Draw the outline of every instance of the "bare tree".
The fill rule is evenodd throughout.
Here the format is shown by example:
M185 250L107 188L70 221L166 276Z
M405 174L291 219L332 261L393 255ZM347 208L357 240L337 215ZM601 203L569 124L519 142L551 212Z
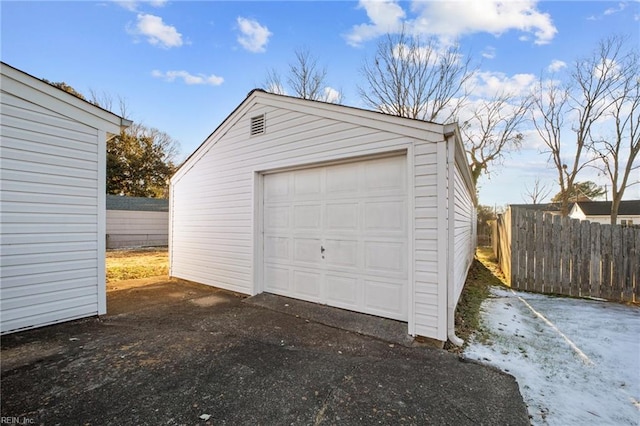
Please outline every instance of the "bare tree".
M483 173L488 173L490 164L502 161L506 152L519 149L524 138L520 130L523 125L528 119L528 115L532 102L532 97L528 95L523 96L502 92L490 98L476 101L469 109L471 114L469 119L462 124L461 131L466 139L465 143L470 162L470 167L473 180L475 184Z
M303 99L315 100L333 103L339 103L343 100L341 91L329 87L326 81L327 77L327 72L326 67L319 67L317 58L312 55L308 48L300 48L295 51L295 61L289 64L289 71L287 77L287 83L294 95ZM281 77L277 70L273 69L268 72L263 87L269 92L279 94L285 94L286 90Z
M617 76L622 44L618 38L609 38L599 43L598 47L592 55L575 62L570 78L572 84L563 88L551 80L540 80L534 103L534 123L538 133L546 145L550 160L557 169L561 198L561 214L567 215L571 191L578 173L595 160L595 157L585 158L585 154L592 142L591 135L595 125L611 108L613 101L610 95L619 89L621 83ZM572 116L571 129L575 135L575 143L569 148L569 144L561 143L564 116Z
M466 83L470 80L474 72L470 67L471 58L463 59L458 45L440 48L435 37L424 41L419 36L409 36L403 31L396 35L389 34L378 43L376 54L372 61L365 61L361 70L367 86L358 88L361 97L368 106L375 110L403 117L433 121L448 122L455 118L459 109L466 99L468 94L465 90Z
M525 184L525 192L523 200L528 201L532 204L539 204L546 198L550 195L552 189L545 184L542 184L539 178L536 178L533 186L530 190Z
M114 100L112 95L106 92L98 93L95 89L90 89L89 94L89 102L97 106L107 110L114 112ZM117 101L118 105L118 109L117 114L124 118L129 118L131 114L128 105L126 101L122 96L118 96Z
M637 179L633 182L629 182L632 171L640 169L640 164L634 162L640 151L640 55L637 50L628 53L617 61L618 78L622 80L623 84L609 95L614 99L608 114L613 122L613 135L609 138L598 138L590 147L600 161L598 167L608 178L611 183L612 191L611 224L616 224L620 202L626 189L631 186L640 183Z

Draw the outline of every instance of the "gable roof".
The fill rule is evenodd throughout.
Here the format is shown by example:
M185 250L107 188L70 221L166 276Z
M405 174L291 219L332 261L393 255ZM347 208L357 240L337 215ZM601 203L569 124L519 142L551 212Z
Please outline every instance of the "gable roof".
M267 92L262 89L253 89L247 96L200 145L182 164L173 176L171 181L177 181L223 136L251 107L257 104L269 105L277 108L290 109L305 114L314 115L376 129L384 130L420 139L425 139L425 132L439 134L441 139L444 133L445 137L455 134L459 144L463 149L459 131L456 124L444 125L423 120L401 117L380 112L349 106ZM470 173L467 166L464 180L470 180ZM465 163L467 162L465 150L461 149L465 156ZM471 192L475 193L475 186Z
M612 201L590 201L588 202L577 202L577 204L582 211L586 216L609 216L611 212ZM618 211L618 215L640 215L640 200L621 200Z
M146 211L152 211L167 212L169 209L168 199L137 197L122 196L107 194L106 199L106 210Z
M25 72L0 61L0 75L2 75L2 91L53 110L51 102L56 101L55 112L94 128L102 130L112 135L118 134L121 130L130 126L132 122L50 84ZM25 86L34 89L25 93Z

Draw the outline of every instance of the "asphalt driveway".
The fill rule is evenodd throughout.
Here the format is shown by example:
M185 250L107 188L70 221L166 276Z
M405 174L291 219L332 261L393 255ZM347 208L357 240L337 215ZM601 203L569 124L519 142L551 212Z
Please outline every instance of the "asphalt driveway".
M383 336L373 337L321 323L316 315L307 317L303 311L287 313L244 302L242 296L190 282L163 281L108 293L108 315L3 336L1 342L1 417L25 424L99 425L222 424L386 424L529 425L526 408L513 377L492 368L466 361L442 350L425 347L410 347Z

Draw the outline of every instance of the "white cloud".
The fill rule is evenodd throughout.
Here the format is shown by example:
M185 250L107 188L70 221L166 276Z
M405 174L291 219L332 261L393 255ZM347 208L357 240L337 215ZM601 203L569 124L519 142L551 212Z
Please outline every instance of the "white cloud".
M177 79L181 79L186 85L207 85L216 86L220 85L224 82L224 78L211 74L212 75L199 74L195 75L183 70L169 71L163 72L156 70L152 70L152 77L161 78L171 83Z
M400 5L394 0L372 1L361 0L358 7L365 10L368 17L371 23L367 24L362 24L354 26L351 32L346 37L348 43L353 46L357 46L368 40L375 38L380 35L390 32L391 33L398 32L402 27L403 18L406 16L404 11Z
M566 62L560 60L554 59L551 63L547 68L549 72L556 72L562 69L567 67L567 66Z
M241 17L237 17L237 22L238 28L241 34L238 37L238 42L247 50L253 52L264 52L269 39L272 34L266 26L261 25L258 21Z
M341 93L337 90L333 88L327 86L324 90L324 101L331 103L335 103L339 102L342 98L342 97Z
M154 15L141 13L137 15L137 22L135 30L131 32L146 37L148 42L153 45L165 48L178 47L183 44L182 36L174 26L168 25L163 22L162 18Z
M615 14L621 12L626 8L627 4L625 2L622 2L618 3L617 7L613 7L606 9L603 13L605 16Z
M513 96L520 96L528 94L533 88L537 81L537 77L533 74L516 74L510 77L503 73L486 71L476 73L471 84L474 97L485 97L489 98L497 95L506 94Z
M481 55L483 58L490 59L494 59L496 56L496 50L495 48L491 46L487 46L481 53Z
M541 12L536 8L537 0L507 1L493 0L479 1L471 0L449 1L414 1L411 6L411 11L415 16L411 19L405 19L406 13L395 0L376 1L368 0L360 0L359 4L366 12L370 22L354 26L346 38L349 44L355 46L389 32L398 32L403 25L410 34L433 35L439 37L442 41L449 42L463 35L486 32L498 36L508 31L514 30L533 35L535 44L547 44L552 40L557 32L549 14Z
M145 4L154 7L161 7L166 6L167 0L150 0L146 1L132 0L114 0L117 4L126 9L133 12L137 12L140 5Z

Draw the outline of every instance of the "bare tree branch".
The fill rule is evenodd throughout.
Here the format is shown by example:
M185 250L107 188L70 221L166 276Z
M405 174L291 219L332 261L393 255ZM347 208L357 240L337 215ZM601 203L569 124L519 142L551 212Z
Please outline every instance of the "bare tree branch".
M626 188L639 182L629 182L632 171L640 169L640 164L636 161L640 148L640 54L636 48L625 52L624 47L626 39L617 37L604 40L602 50L616 54L610 59L615 61L615 69L610 71L611 78L617 81L607 87L607 108L603 114L605 118L613 121L613 130L612 135L595 139L589 147L599 160L597 167L606 175L611 183L612 195L611 224L617 223L618 209Z
M550 195L552 189L545 184L541 183L539 178L535 178L534 185L530 190L525 184L525 196L523 196L523 201L530 201L531 204L539 204L546 198Z
M455 118L461 106L469 95L465 91L466 84L473 75L470 58L463 59L458 45L440 49L435 38L431 38L425 41L416 36L409 36L403 31L396 35L389 34L379 42L376 54L372 61L365 61L361 70L367 86L358 88L361 97L367 105L373 109L386 113L403 117L433 121L448 122Z

